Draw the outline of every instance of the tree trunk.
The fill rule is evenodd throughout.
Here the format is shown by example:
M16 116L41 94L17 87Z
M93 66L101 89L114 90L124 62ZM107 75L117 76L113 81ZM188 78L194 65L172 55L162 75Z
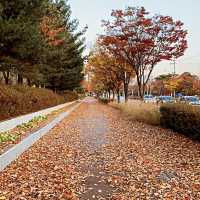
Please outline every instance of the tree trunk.
M5 84L8 85L9 83L9 78L8 77L4 77L5 81Z
M142 98L143 98L142 92L142 88L141 83L138 82L138 89L139 97Z
M128 100L128 84L126 83L124 83L124 90L125 102L129 101Z
M115 92L116 91L112 90L113 96L112 100L114 101L115 99Z
M111 95L111 91L109 89L108 94L108 98L110 101Z
M8 71L3 71L3 75L5 82L6 85L10 84L9 83L10 72Z
M18 74L18 80L17 80L19 85L22 85L23 83L23 79L22 75Z
M142 78L139 73L139 72L136 71L136 75L138 87L138 94L141 99L143 98L142 91Z
M141 96L142 100L145 94L146 85L143 83L142 88L142 98Z
M136 74L138 86L139 95L141 99L143 99L145 92L146 86L149 80L149 78L151 74L152 70L151 71L148 75L148 77L145 81L144 78L144 72L137 72L136 70Z
M28 77L27 80L28 86L31 86L31 81Z
M120 91L118 89L117 94L117 102L120 103Z

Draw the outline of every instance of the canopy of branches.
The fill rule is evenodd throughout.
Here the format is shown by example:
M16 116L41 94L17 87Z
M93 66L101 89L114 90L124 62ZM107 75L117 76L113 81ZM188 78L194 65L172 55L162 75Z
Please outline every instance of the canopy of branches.
M187 31L183 29L183 23L180 21L174 21L171 16L153 15L153 16L143 8L128 7L127 9L123 10L114 10L111 15L114 20L108 21L103 21L103 25L105 29L105 34L100 36L98 40L99 45L106 51L111 55L115 57L118 61L122 62L127 63L131 66L134 71L136 75L140 94L141 98L144 95L145 87L149 80L149 78L156 64L164 60L169 60L178 58L183 55L187 47L187 40L186 42Z

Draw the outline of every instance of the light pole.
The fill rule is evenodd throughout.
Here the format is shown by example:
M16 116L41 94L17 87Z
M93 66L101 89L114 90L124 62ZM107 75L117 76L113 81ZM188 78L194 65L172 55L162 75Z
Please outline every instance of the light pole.
M175 80L176 72L176 59L174 57L173 60L171 64L173 65L173 77ZM176 97L176 91L174 87L174 97Z

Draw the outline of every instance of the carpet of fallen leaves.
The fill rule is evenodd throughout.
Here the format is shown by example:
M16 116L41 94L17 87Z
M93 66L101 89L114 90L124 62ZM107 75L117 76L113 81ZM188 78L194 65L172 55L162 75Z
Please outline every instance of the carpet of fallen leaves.
M78 200L97 199L128 200L143 199L158 200L162 199L167 200L193 200L200 199L200 144L170 131L136 122L129 121L116 110L108 106L99 104L91 99L86 99L79 108L59 124L21 156L6 169L0 173L0 199L15 200Z

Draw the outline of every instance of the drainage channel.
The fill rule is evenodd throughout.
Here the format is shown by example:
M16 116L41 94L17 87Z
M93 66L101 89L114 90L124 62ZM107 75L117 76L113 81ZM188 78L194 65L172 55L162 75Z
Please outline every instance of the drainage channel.
M80 102L67 111L63 113L62 113L56 118L47 125L39 130L35 132L10 149L6 152L0 156L0 171L3 171L9 164L15 160L24 152L30 147L43 136L46 134L61 121L77 108L81 103L82 102Z

